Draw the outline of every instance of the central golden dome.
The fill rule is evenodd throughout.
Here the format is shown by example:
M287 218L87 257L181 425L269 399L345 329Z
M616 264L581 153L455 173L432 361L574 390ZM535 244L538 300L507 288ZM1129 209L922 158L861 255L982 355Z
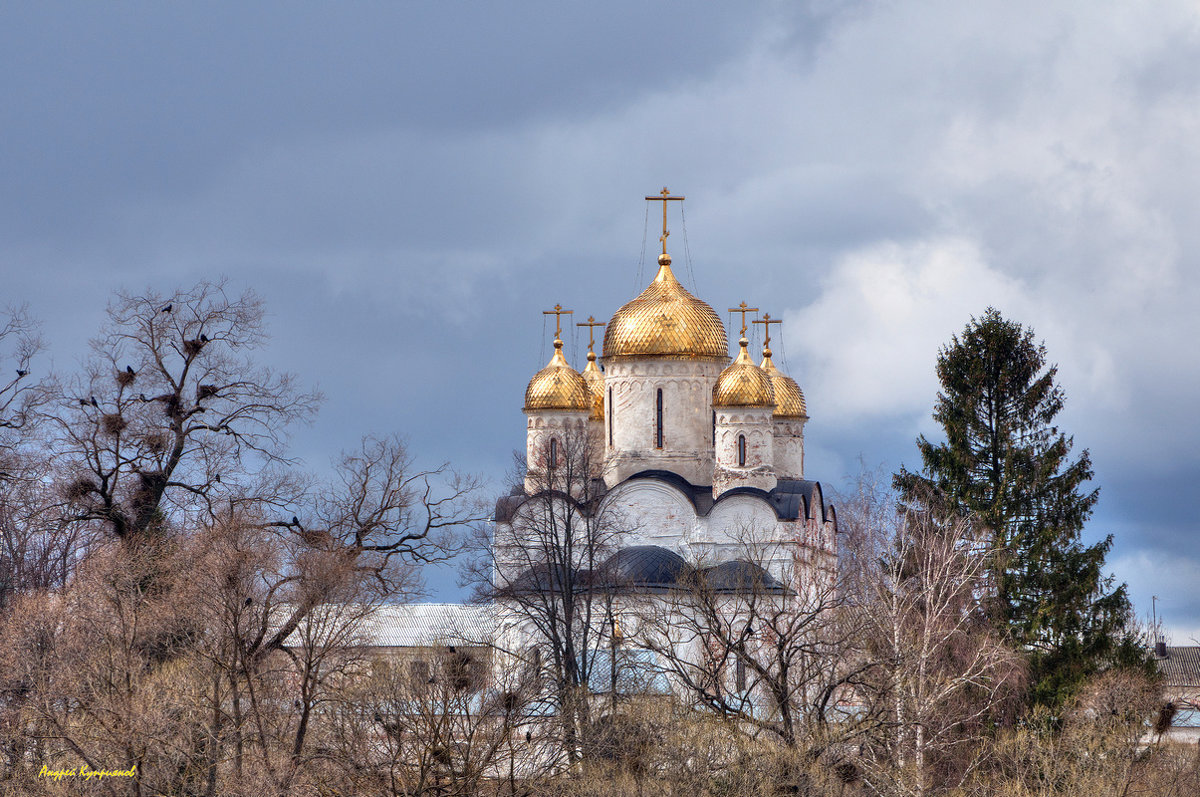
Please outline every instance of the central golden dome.
M602 355L606 358L641 357L728 359L727 339L724 327L715 311L707 304L691 295L677 280L670 268L671 256L663 253L659 258L660 268L653 282L637 297L620 308L606 326Z
M721 373L714 387L713 394L713 405L720 407L774 407L775 401L771 380L765 371L754 364L747 352L748 340L743 337L739 342L741 349L736 360Z

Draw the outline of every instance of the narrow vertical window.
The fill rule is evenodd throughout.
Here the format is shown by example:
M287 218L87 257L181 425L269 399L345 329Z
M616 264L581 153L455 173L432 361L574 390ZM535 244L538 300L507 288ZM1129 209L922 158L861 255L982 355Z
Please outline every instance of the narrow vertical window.
M610 448L613 444L613 433L614 415L615 409L613 403L613 388L609 386L608 395L608 440Z
M656 398L656 448L663 449L663 390L658 388Z
M745 692L746 688L746 666L744 661L739 659L736 663L735 678L736 691L739 693Z
M716 414L715 409L712 414L712 442L715 446L716 442Z
M551 469L557 467L558 450L557 439L555 438L551 438L549 448L549 453L548 464Z
M746 466L746 440L744 435L739 435L737 444L738 460L738 466Z

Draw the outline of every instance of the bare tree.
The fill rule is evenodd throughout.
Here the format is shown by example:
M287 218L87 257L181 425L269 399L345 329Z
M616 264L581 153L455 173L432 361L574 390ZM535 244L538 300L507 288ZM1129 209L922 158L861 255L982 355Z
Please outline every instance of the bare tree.
M544 685L545 715L556 718L554 737L564 763L573 765L582 759L591 722L591 693L610 658L613 629L612 594L596 576L599 566L612 554L623 530L618 516L602 504L603 482L598 479L601 451L580 423L579 429L563 431L541 454L542 467L520 474L525 486L498 502L494 534L479 536L475 574L480 583L479 598L496 602L513 631L496 641L498 654L538 675Z
M232 499L279 503L295 496L295 489L279 492L288 482L263 483L259 474L271 465L291 465L284 448L286 425L311 419L321 396L298 388L294 377L255 364L249 355L266 340L262 302L252 292L230 298L224 283L206 283L172 294L120 294L108 308L109 324L92 343L93 355L84 375L59 385L57 407L49 416L55 428L55 455L65 479L63 490L76 520L88 522L104 533L128 542L159 535L170 520L215 517L218 507Z
M756 529L734 531L740 542L736 559L696 569L686 587L667 594L650 596L640 604L637 641L654 652L687 704L700 707L732 723L731 728L794 752L793 762L807 764L823 759L832 766L844 758L848 743L869 728L870 718L862 715L855 696L873 665L861 655L861 616L847 608L837 573L810 561L798 547L785 541L765 541ZM778 578L770 573L771 563L791 559ZM794 769L781 776L793 783L806 778Z
M36 418L34 411L41 397L38 380L32 374L34 356L43 348L38 326L31 318L25 306L9 310L0 321L0 365L11 370L0 376L0 482L13 478L7 471L8 459L20 449L19 436Z
M9 369L8 376L0 376L0 612L14 595L27 591L61 584L68 573L76 532L63 523L54 491L47 487L51 474L41 435L39 408L47 401L43 380L34 374L34 358L42 346L37 324L31 319L25 307L10 310L0 322L0 366Z
M1023 672L1019 655L996 636L980 602L990 554L977 545L981 536L968 520L910 502L890 523L880 511L872 515L877 525L868 530L853 564L858 567L858 596L870 646L869 655L875 661L873 689L865 690L887 721L865 749L866 785L873 793L922 795L956 786L977 765L988 726L1019 693Z
M1159 738L1153 730L1162 708L1158 687L1135 669L1113 670L1090 679L1059 717L1043 707L1034 707L1017 725L1000 732L990 746L987 765L978 769L963 787L964 795L1010 794L1019 797L1046 797L1081 794L1118 797L1147 794L1181 797L1200 791L1200 760L1193 745L1172 743Z
M255 366L248 355L263 339L261 303L251 294L231 299L219 283L167 296L118 297L84 378L51 385L58 402L36 414L30 397L4 405L25 408L0 430L7 462L23 455L21 480L6 480L0 493L0 555L21 587L10 617L0 617L0 739L8 767L0 777L38 792L35 765L82 761L92 767L136 764L139 774L128 787L150 793L278 793L333 784L345 773L331 764L330 702L362 660L361 622L380 601L414 594L422 563L444 559L457 549L456 529L477 520L473 483L444 467L418 469L398 438L369 438L339 462L333 485L323 486L294 471L285 447L287 423L312 415L318 396L295 388L294 378ZM28 436L38 418L48 421L48 436ZM16 590L10 576L0 600Z
M534 695L532 679L522 672L494 672L488 647L451 645L425 647L375 657L368 674L345 688L337 717L341 744L336 753L360 790L391 795L478 795L504 782L515 793L518 778L523 785L529 782L530 760L537 757L527 733L532 727L528 709Z

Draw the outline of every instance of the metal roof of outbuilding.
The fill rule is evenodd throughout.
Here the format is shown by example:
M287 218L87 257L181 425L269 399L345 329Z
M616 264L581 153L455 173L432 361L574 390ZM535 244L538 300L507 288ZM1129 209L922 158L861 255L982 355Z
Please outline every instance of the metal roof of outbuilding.
M1155 662L1167 685L1174 686L1200 686L1200 646L1169 646L1165 649L1168 655L1164 658L1156 658Z

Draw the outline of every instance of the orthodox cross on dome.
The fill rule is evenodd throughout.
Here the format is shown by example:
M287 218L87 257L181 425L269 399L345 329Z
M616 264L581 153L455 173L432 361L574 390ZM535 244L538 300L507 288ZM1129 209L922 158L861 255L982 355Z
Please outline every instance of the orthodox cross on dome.
M606 322L596 322L593 316L589 316L587 322L576 323L578 327L589 327L589 336L588 351L592 353L594 345L594 327L604 327Z
M556 304L553 310L547 311L543 311L543 315L555 315L556 321L555 340L559 340L561 336L561 315L566 314L572 314L574 311L562 309L561 304Z
M732 313L737 312L741 314L741 324L740 337L744 337L747 329L746 318L746 314L750 312L758 313L760 309L748 307L743 300L737 308L729 308L728 311Z
M667 201L682 201L686 198L683 195L675 196L670 195L668 188L664 187L658 196L645 196L646 201L661 201L663 212L663 230L662 235L659 239L662 245L662 254L666 255L666 239L670 233L667 227Z
M752 324L760 324L764 325L764 348L769 348L770 338L770 325L775 324L781 325L783 323L782 319L772 319L769 313L764 313L762 320L753 320Z

